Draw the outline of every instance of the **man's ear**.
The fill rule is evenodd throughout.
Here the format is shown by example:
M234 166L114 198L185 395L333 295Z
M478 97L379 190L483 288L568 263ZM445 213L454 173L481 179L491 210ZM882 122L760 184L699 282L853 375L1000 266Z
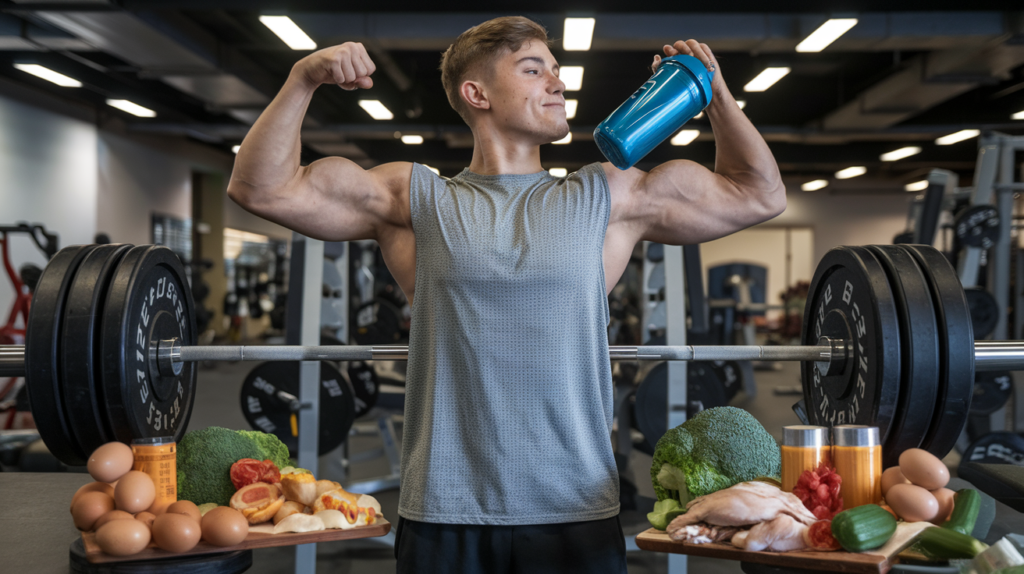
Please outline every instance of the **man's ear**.
M482 84L476 81L468 80L462 83L460 87L460 96L472 107L478 109L490 109L490 102Z

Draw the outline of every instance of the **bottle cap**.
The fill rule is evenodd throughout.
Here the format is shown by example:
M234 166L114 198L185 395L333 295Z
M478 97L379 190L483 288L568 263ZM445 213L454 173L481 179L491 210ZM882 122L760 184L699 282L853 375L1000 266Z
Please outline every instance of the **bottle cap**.
M864 425L838 425L833 428L833 446L874 447L880 444L878 428Z
M808 425L793 425L783 427L783 445L797 447L820 447L829 445L829 436L827 427Z

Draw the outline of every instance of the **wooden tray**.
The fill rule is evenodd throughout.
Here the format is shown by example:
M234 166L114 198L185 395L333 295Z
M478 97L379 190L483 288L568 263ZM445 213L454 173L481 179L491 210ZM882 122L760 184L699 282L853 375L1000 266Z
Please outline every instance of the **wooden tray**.
M249 549L338 541L384 536L391 530L391 523L381 518L377 524L345 530L335 529L303 533L294 533L272 534L273 525L263 524L252 527L246 539L238 545L227 547L214 546L203 541L191 550L180 553L173 553L159 549L152 544L141 552L130 556L119 557L106 554L101 551L95 540L95 532L83 532L82 537L86 558L91 563L135 562L196 555L231 552Z
M862 574L886 574L891 568L890 560L883 555L842 552L757 552L740 549L728 544L720 543L696 544L672 541L666 532L651 528L636 536L637 547L645 550L708 557L763 564L784 568L793 568Z

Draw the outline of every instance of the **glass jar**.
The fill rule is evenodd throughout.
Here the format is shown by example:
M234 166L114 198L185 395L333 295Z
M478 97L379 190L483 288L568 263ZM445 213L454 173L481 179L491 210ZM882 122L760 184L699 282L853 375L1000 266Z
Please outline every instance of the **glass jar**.
M781 447L781 475L782 491L791 492L803 471L816 469L822 462L831 464L830 442L827 428L821 426L801 425L783 426L783 443Z
M843 479L840 490L845 510L866 504L881 504L882 498L881 490L882 456L878 428L862 425L838 425L833 428L833 441L832 456L837 474Z
M133 470L143 471L150 476L155 486L155 497L154 502L149 511L154 514L160 514L171 504L177 501L176 466L176 443L173 437L154 437L133 440L131 446L134 457Z

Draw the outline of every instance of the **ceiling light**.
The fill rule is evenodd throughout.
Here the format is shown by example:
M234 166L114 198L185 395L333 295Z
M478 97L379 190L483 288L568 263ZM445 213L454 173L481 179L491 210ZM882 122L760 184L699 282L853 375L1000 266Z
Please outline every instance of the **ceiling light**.
M807 182L801 185L801 189L806 192L814 191L822 189L828 185L828 181L824 179L812 180L814 181Z
M741 110L745 108L747 103L746 100L736 100L736 102L738 106Z
M824 23L796 46L796 52L819 52L829 45L858 23L858 19L854 18L835 18L829 20Z
M111 106L136 116L141 117L155 117L156 115L155 111L149 109L138 105L128 100L110 99L106 99L106 103Z
M564 30L563 49L567 51L585 51L590 49L595 25L595 18L566 18L564 24Z
M762 92L766 90L786 75L792 70L788 67L768 67L750 81L744 87L744 91L751 92Z
M934 143L937 145L950 145L962 141L976 137L981 134L979 129L965 129L936 139Z
M25 72L56 84L63 87L81 87L82 83L74 79L49 69L41 65L33 64L15 63L14 67Z
M548 170L548 172L551 176L559 178L567 176L567 169L562 167L553 167Z
M695 116L694 117L693 119L702 119L704 116L704 112L702 111Z
M572 99L566 99L565 102L565 110L567 119L574 119L575 117L578 105L578 100Z
M378 100L360 100L359 104L373 119L380 120L391 120L395 116Z
M259 17L259 20L280 38L290 48L294 50L314 50L317 46L315 42L287 16L271 16L265 15Z
M417 145L422 144L424 140L423 136L419 135L404 135L400 138L402 142L409 145Z
M566 86L565 91L577 91L581 89L582 81L584 70L583 66L566 66L560 68L559 76Z
M1011 119L1018 120L1024 120L1024 110L1012 114Z
M848 168L838 171L834 174L837 179L847 179L859 176L865 174L867 170L865 166L853 166Z
M238 153L240 149L240 145L234 145L232 148L232 152L235 154L237 154Z
M700 134L700 130L680 130L670 141L671 145L678 146L683 146L687 145L696 139Z
M922 149L916 146L910 146L902 148L889 152L885 153L880 156L880 161L895 161L920 153Z
M440 175L440 173L438 169L430 166L428 165L424 165L424 167L425 167L437 175Z
M572 139L572 135L571 130L565 137L559 140L552 142L554 144L558 145L562 145L571 143Z
M920 181L909 183L904 185L904 189L908 192L915 192L922 191L926 190L929 186L929 182L926 180L920 180Z

